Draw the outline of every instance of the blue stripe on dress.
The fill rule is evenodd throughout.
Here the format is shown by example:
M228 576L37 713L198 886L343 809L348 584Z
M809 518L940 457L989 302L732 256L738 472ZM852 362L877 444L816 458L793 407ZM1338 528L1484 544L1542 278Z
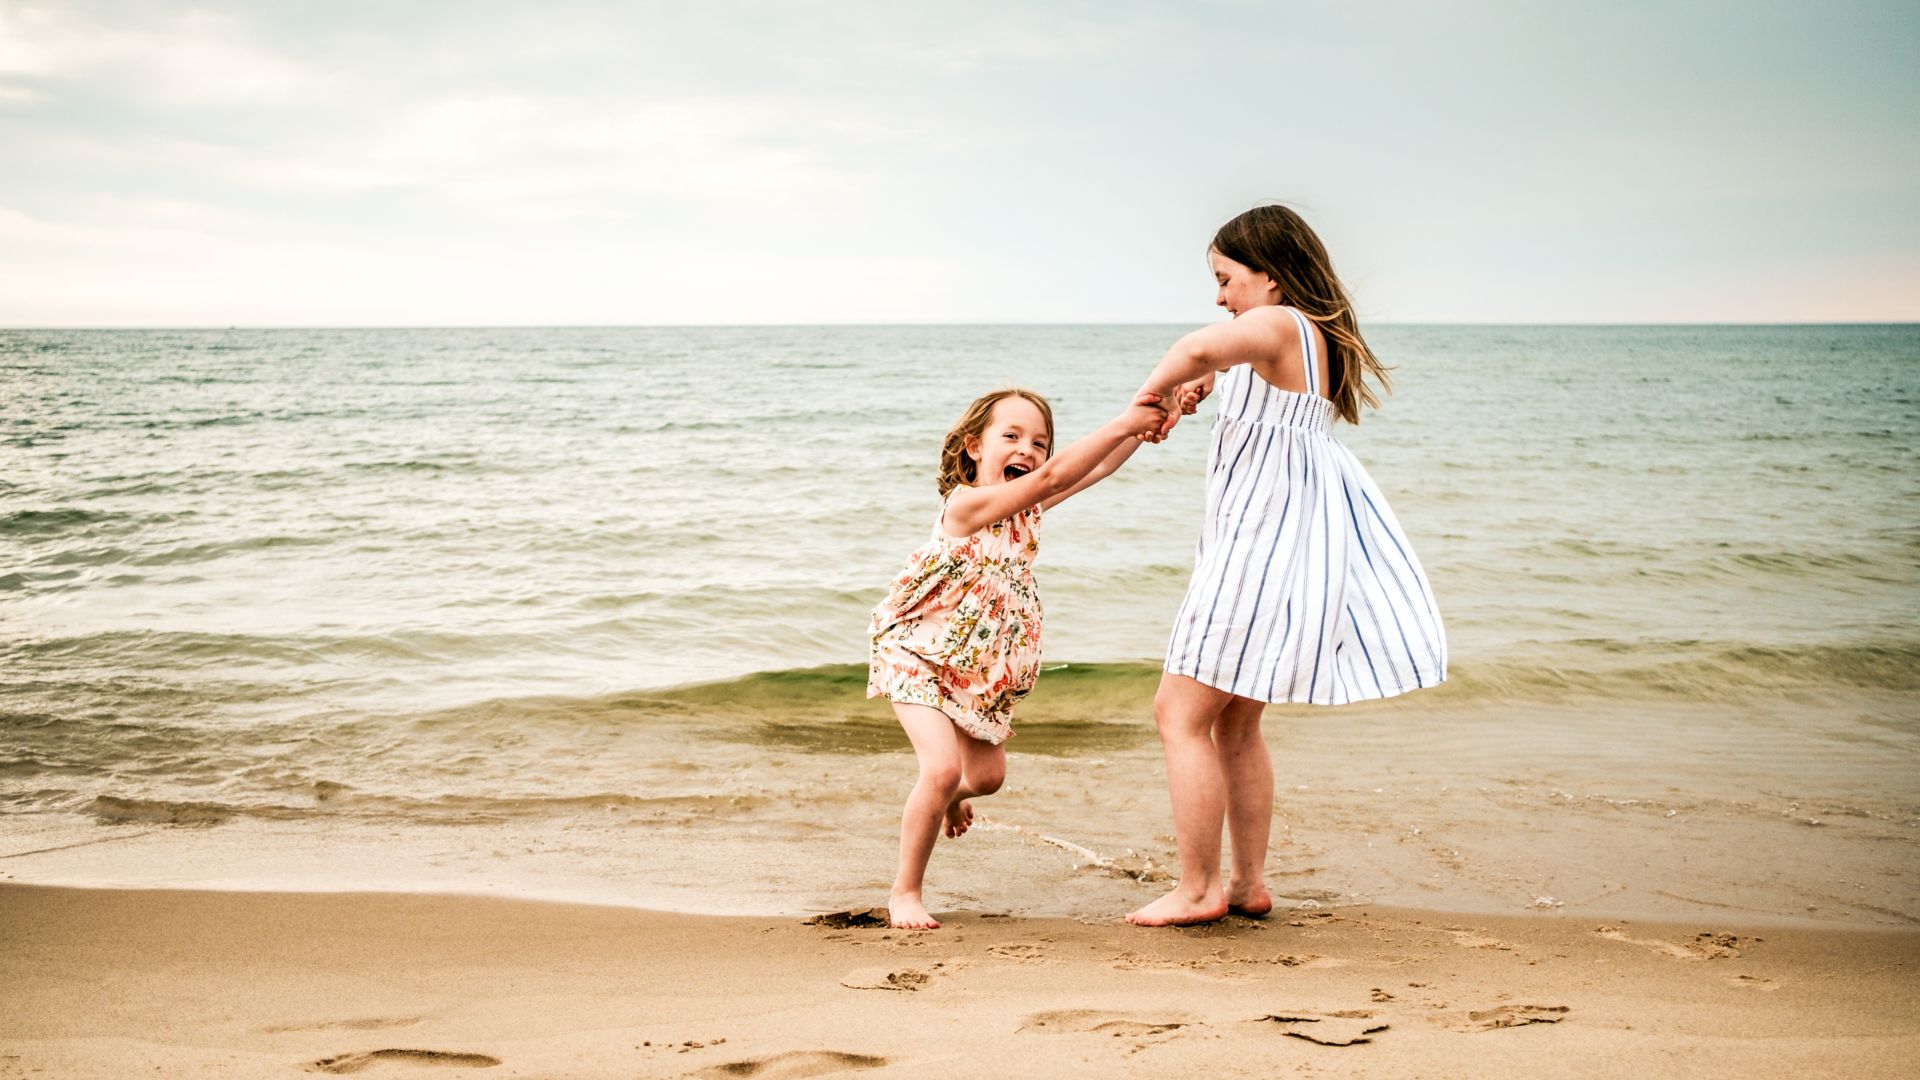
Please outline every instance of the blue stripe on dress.
M1374 565L1371 553L1366 541L1366 529L1360 521L1353 503L1350 487L1343 481L1342 488L1350 519L1355 529L1355 538L1369 568L1373 572L1376 585L1380 586L1381 592L1385 597L1385 584L1378 567ZM1417 684L1424 685L1419 679L1419 661L1414 655L1412 646L1400 621L1398 613L1389 602L1387 606L1406 651L1410 669L1413 673ZM1396 587L1401 584L1395 575ZM1375 619L1377 629L1379 625L1376 614ZM1389 659L1389 668L1394 669ZM1395 670L1396 682L1399 676ZM1371 614L1371 603L1368 607Z
M1323 604L1320 634L1316 641L1313 672L1310 676L1307 693L1309 702L1313 699L1322 655L1327 641L1326 626L1328 617L1335 607L1332 574L1332 549L1331 515L1323 512L1321 516L1322 534L1322 592Z
M1379 678L1378 671L1372 659L1371 652L1367 647L1364 635L1356 635L1356 642L1359 646L1365 660L1377 694L1384 695L1384 688ZM1353 616L1350 605L1348 610L1349 618Z
M1241 512L1230 519L1241 524L1246 521L1246 511L1258 486L1254 481L1261 473L1260 465L1271 445L1275 432L1269 431L1253 466L1244 476ZM1234 568L1233 555L1245 530L1241 527L1228 536L1226 550L1222 556L1222 578ZM1205 626L1200 635L1202 649L1213 636L1214 620L1224 589L1214 591L1213 602L1209 607ZM1231 480L1222 496L1222 505L1230 505L1234 494ZM1242 448L1251 445L1255 436L1255 430L1251 428ZM1232 608L1230 606L1228 628L1231 629ZM1215 679L1219 675L1216 666Z
M1268 577L1273 565L1273 558L1289 524L1293 491L1289 485L1266 559L1262 561L1261 578L1254 592L1254 605L1249 614L1249 624L1255 624L1263 600ZM1243 640L1241 649L1236 660L1231 685L1238 687L1248 647L1252 643L1253 635L1249 633ZM1283 466L1290 474L1290 466Z
M1183 603L1170 648L1170 655L1182 655L1188 650L1181 648L1183 640L1190 647L1192 625L1197 616L1199 604L1205 599L1197 590L1190 590L1187 598ZM1204 532L1196 547L1196 576L1213 562L1210 550L1220 541L1217 533L1227 526L1215 513L1212 527ZM1210 476L1208 496L1209 510L1218 505L1216 491L1230 486L1234 478L1230 465L1226 474L1216 483ZM1214 454L1220 462L1225 462L1229 459L1220 438L1216 438L1213 446ZM1240 446L1231 457L1236 462L1254 433L1251 428L1245 430Z
M1395 535L1396 530L1389 527L1367 493L1363 489L1362 498L1367 504L1374 519L1379 523L1401 557L1403 568L1413 571L1412 559ZM1394 576L1396 586L1400 589L1403 598L1411 608L1412 600L1400 576L1397 572ZM1434 623L1438 624L1437 613L1433 610L1431 598L1422 581L1422 599L1426 602L1429 614L1434 617ZM1430 656L1438 667L1438 653L1434 651L1432 636L1428 637L1427 643ZM1415 572L1416 582L1423 576Z
M1264 465L1273 445L1280 433L1279 429L1269 429L1249 477L1265 475ZM1245 522L1258 485L1250 482L1245 487L1245 493L1237 520ZM1229 630L1236 624L1236 617L1243 589L1236 587L1234 601L1230 606L1227 617L1227 626ZM1214 678L1217 682L1227 654L1224 647L1214 667ZM1239 581L1242 587L1251 569L1250 560L1243 560ZM1260 536L1257 530L1250 543L1250 547L1257 546ZM1231 567L1233 545L1229 545L1227 561ZM1220 596L1216 592L1216 603ZM1209 617L1211 629L1211 612ZM1260 527L1264 528L1265 522Z
M1271 672L1264 697L1271 700L1277 685L1277 679L1291 637L1293 603L1290 595L1286 601L1287 623L1276 643L1270 659L1264 662ZM1311 534L1311 528L1304 524L1295 530L1294 543L1284 564L1288 579L1278 583L1282 589L1292 590L1299 577L1298 569L1303 562L1303 553ZM1290 500L1294 491L1304 488L1306 484L1308 455L1300 454L1300 480L1297 485L1293 482L1292 471L1289 466L1285 478ZM1305 495L1302 491L1301 506L1307 506ZM1303 518L1311 511L1303 511Z

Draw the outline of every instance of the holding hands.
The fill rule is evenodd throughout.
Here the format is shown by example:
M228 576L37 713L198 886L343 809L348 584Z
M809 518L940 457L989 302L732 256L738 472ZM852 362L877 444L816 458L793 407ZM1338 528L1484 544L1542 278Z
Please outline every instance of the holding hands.
M1148 404L1157 418L1151 429L1138 432L1137 436L1142 442L1158 443L1164 441L1182 415L1193 415L1202 401L1211 393L1213 379L1210 375L1173 388L1174 409L1161 405L1161 395L1149 390L1143 390L1136 399L1133 410Z
M1210 394L1213 387L1213 375L1211 374L1178 387L1176 393L1181 415L1193 415L1197 410L1198 405Z
M1127 435L1146 441L1160 441L1154 436L1169 422L1169 409L1162 404L1161 395L1148 391L1141 391L1135 399L1113 422Z

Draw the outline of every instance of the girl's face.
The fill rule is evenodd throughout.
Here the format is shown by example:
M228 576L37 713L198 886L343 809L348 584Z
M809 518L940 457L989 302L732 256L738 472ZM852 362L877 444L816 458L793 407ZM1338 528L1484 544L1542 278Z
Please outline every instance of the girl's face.
M1254 307L1275 305L1281 302L1279 287L1267 273L1255 270L1216 251L1209 249L1209 259L1217 284L1216 304L1226 309L1234 317Z
M1050 450L1045 417L1031 401L1017 395L1009 395L996 402L981 436L967 441L966 454L975 464L976 486L1003 483L1027 474L1048 459Z

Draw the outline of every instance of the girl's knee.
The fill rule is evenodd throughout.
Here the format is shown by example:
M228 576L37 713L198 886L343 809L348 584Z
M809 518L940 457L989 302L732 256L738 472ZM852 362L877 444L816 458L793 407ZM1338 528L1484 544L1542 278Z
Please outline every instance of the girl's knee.
M922 763L920 771L920 783L937 793L950 798L959 788L963 777L961 765L956 761L945 760L937 762Z
M1177 697L1163 685L1156 693L1153 702L1153 715L1156 727L1164 736L1169 726L1173 723L1179 711Z
M1204 715L1192 707L1192 702L1162 692L1156 696L1154 704L1154 717L1156 729L1163 740L1202 737L1206 735L1210 722Z
M967 785L976 795L992 795L1002 787L1005 777L1005 766L1004 761L981 765L967 776Z
M1154 711L1156 726L1164 737L1171 735L1205 736L1233 697L1189 677L1168 674L1163 676L1154 698Z

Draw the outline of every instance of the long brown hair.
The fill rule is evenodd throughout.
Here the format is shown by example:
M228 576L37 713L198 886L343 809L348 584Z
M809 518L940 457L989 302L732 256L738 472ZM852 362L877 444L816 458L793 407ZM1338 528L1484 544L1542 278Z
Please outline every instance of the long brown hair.
M1364 380L1369 374L1379 382L1382 392L1390 389L1387 368L1378 360L1361 335L1348 294L1335 273L1329 256L1316 234L1296 212L1281 204L1258 206L1231 219L1214 234L1211 249L1254 270L1265 273L1279 285L1281 302L1298 309L1319 326L1328 343L1328 374L1333 406L1342 419L1357 425L1361 403L1376 409L1381 402Z
M976 463L966 455L966 442L983 437L995 406L1004 398L1016 396L1033 403L1043 416L1046 429L1047 450L1050 457L1054 444L1054 422L1049 402L1039 394L1022 388L1009 388L992 392L975 400L948 433L943 444L938 482L940 495L944 498L958 485L974 483L976 476Z

